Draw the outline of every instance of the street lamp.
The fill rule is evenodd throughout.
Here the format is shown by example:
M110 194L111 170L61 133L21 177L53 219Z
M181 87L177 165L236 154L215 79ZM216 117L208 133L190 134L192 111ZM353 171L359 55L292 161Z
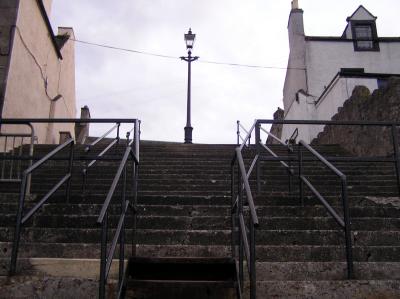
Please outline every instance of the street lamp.
M192 134L193 128L191 125L191 62L192 62L198 59L200 57L196 56L192 57L191 55L191 51L192 51L196 35L192 33L191 29L189 29L188 33L184 34L184 38L188 52L188 56L186 57L182 56L181 59L187 62L188 62L188 77L187 100L187 118L186 125L184 129L185 135L185 143L190 144L192 143Z

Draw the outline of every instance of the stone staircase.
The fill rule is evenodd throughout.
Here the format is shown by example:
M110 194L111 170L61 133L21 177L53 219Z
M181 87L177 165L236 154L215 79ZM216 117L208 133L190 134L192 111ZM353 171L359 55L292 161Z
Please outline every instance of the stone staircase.
M336 166L347 175L352 226L355 280L346 280L344 234L319 202L307 190L304 207L299 203L295 178L293 194L289 195L287 173L279 162L262 163L262 191L255 199L260 225L256 233L257 277L257 298L398 298L400 294L400 205L393 164L334 162ZM235 145L186 145L175 143L151 142L142 141L141 145L136 252L138 259L130 259L126 298L235 298L230 247L230 165ZM87 181L86 195L82 195L82 161L74 164L71 198L67 204L63 190L58 192L23 229L19 254L18 276L6 277L13 236L18 186L1 185L0 218L0 294L6 298L31 297L96 297L100 248L100 229L95 222L117 167L115 162L99 162L90 171ZM305 162L304 174L341 214L340 191L337 178L319 162ZM28 206L33 204L40 194L44 194L65 170L64 162L52 161L34 175ZM325 156L339 156L347 154L337 146L315 146ZM119 198L115 198L111 213L111 227L115 227L118 220ZM126 236L127 244L132 243L132 215L128 214ZM245 162L248 166L256 151L252 147L244 151ZM111 299L116 290L115 280L110 279L107 292ZM40 145L35 150L36 154L42 155L50 150L50 146ZM170 273L180 267L186 276L176 274L169 278L161 273ZM154 278L139 269L151 269L160 276ZM279 155L287 155L286 150L279 146L272 146ZM122 154L122 145L110 154L114 156ZM250 180L254 195L257 188L253 175ZM193 283L193 273L198 273L201 283ZM225 272L217 267L218 262L231 270ZM83 155L82 148L76 147L76 156ZM131 246L127 245L126 254L131 253ZM192 290L188 296L188 281ZM199 276L204 272L209 275Z

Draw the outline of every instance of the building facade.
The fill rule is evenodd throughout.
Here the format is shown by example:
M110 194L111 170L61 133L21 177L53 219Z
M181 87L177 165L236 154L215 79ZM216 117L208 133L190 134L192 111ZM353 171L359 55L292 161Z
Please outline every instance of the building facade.
M72 28L58 28L58 35L54 34L49 21L49 16L51 9L52 0L1 0L0 5L0 104L1 118L76 118L75 79L75 54L74 33ZM34 124L35 134L39 143L59 143L60 132L69 132L74 137L74 124ZM20 128L2 125L1 133L13 133L20 132Z
M303 10L298 7L297 1L293 1L288 24L288 28L290 52L283 93L284 119L307 120L330 120L337 111L350 96L355 86L364 85L372 91L385 82L388 76L400 74L400 37L379 37L376 25L377 18L361 5L356 10L347 20L347 25L342 35L337 37L327 36L307 36L304 31ZM309 142L322 130L324 126L283 125L281 138L284 140L290 137L297 127L299 133L299 138Z

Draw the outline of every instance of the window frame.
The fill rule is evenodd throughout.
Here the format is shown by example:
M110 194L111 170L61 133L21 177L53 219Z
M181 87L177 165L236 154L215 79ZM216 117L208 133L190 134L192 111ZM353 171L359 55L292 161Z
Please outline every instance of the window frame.
M376 51L380 51L378 38L377 33L376 25L375 21L353 21L351 22L352 34L353 42L355 51L365 52ZM361 38L357 38L356 31L356 27L359 26L367 26L371 28L372 38L370 39ZM359 41L371 41L372 43L372 47L370 48L359 47L358 44Z

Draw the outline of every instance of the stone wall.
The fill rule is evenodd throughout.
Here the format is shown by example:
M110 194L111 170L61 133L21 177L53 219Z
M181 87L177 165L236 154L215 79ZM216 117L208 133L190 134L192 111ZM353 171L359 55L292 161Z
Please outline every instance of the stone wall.
M352 95L332 118L332 120L343 121L400 121L400 78L392 78L388 80L387 86L376 90L371 94L367 87L361 86L357 86L353 91ZM312 144L338 144L351 153L358 156L387 156L393 154L393 148L391 128L372 126L325 126L324 131L318 134L318 137L313 140Z

